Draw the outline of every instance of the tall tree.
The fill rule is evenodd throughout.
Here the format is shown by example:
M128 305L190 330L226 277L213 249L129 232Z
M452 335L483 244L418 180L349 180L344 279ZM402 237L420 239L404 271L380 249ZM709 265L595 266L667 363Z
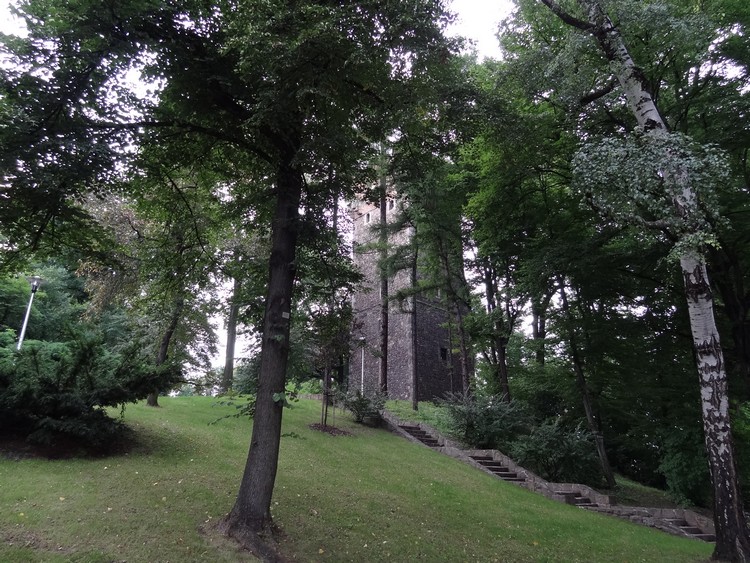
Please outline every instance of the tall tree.
M412 240L405 250L411 257L401 261L397 268L408 269L414 266L418 249L419 287L413 287L412 291L425 290L438 293L449 317L449 330L455 337L453 344L459 351L458 355L462 390L468 394L473 386L473 349L467 325L467 318L471 308L470 288L464 273L464 254L468 232L461 213L467 196L465 188L453 175L461 144L469 138L474 131L476 92L469 70L474 62L468 58L454 58L433 71L428 91L419 92L419 112L406 118L394 147L391 167L396 191L404 203L404 218L412 229Z
M614 476L605 447L598 414L595 410L584 369L576 334L572 326L571 312L567 294L566 284L562 276L558 276L557 280L562 311L568 322L568 335L567 339L572 363L576 378L576 383L579 390L589 429L594 437L602 471L609 488L614 488L616 484Z
M657 175L659 182L644 182L643 189L652 190L655 184L663 186L672 205L671 212L652 221L639 215L640 222L659 228L672 228L681 237L677 249L684 281L700 383L705 441L708 453L714 492L714 518L717 536L714 558L744 561L750 559L750 538L744 513L730 431L729 404L723 355L714 318L713 303L702 246L705 242L705 234L701 238L702 214L697 194L700 186L695 183L706 178L697 173L703 163L695 164L699 157L693 147L670 136L668 129L620 33L597 0L578 0L586 19L580 19L565 11L553 0L541 0L564 22L593 36L612 68L626 98L629 109L653 149L649 157L661 156L655 168L634 171ZM610 151L609 158L616 156L617 151ZM586 173L598 172L589 168Z
M258 219L269 225L271 243L264 316L259 389L250 451L236 504L223 523L223 530L250 546L262 547L259 534L271 526L270 505L277 466L298 238L304 214L319 215L320 208L308 204L307 180L322 176L329 162L339 163L338 171L351 180L360 172L370 145L365 139L381 140L396 127L394 109L408 102L409 84L425 79L430 67L450 57L450 46L440 31L449 20L442 0L420 0L406 4L368 1L340 4L322 2L256 1L236 5L232 2L126 2L103 10L97 2L66 3L31 0L25 7L29 37L11 46L16 71L5 73L5 92L15 92L9 111L19 110L25 119L15 120L14 139L24 152L2 162L16 171L18 162L40 163L8 178L20 194L29 181L40 183L53 174L57 200L68 200L102 185L130 156L133 141L167 147L173 163L211 156L211 163L232 179L245 178L238 186L256 206ZM120 72L136 66L154 82L158 97L138 100L119 82ZM52 168L43 164L48 154L55 163L72 146L90 164ZM19 85L39 91L28 98L21 98ZM128 113L126 103L138 106L139 113Z
M232 388L234 372L235 356L235 351L237 335L237 327L240 308L240 282L238 278L234 278L232 285L232 290L229 305L229 312L226 323L227 339L225 354L225 361L222 373L221 384L221 389L224 394Z

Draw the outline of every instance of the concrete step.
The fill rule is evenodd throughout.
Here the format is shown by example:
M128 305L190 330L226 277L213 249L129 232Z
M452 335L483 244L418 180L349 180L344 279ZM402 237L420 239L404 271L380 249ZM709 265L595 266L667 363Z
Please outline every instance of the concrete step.
M701 529L699 527L690 525L685 519L666 519L667 523L680 529L684 533L690 537L709 542L715 542L715 534L706 533Z
M490 456L484 456L478 455L469 457L497 476L505 481L517 483L522 483L526 481L526 479L513 472L501 461L496 460Z
M507 474L511 474L515 475L508 467L502 466L484 466L486 467L491 471L495 473L502 474L502 473Z
M484 466L489 468L500 467L506 467L506 465L501 461L494 461L478 460L479 463Z
M517 474L513 472L507 467L502 465L492 465L480 464L484 467L494 473L499 474L503 474L513 476Z
M424 444L430 447L440 447L438 440L434 438L429 434L425 431L418 427L405 425L401 425L400 428Z

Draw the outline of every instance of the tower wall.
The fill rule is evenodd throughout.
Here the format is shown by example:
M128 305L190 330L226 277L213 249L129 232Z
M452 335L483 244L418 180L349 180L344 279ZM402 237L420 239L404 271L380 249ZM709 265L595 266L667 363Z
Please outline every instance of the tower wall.
M398 290L410 287L411 274L407 269L396 273L389 281L388 394L391 399L411 400L413 395L413 372L416 359L418 401L441 397L447 392L460 390L461 382L459 364L450 352L449 331L444 327L448 319L447 313L438 300L420 296L399 302L393 299ZM353 295L354 322L351 360L349 372L349 390L363 389L364 394L371 395L379 389L380 359L380 320L381 315L379 262L379 252L376 247L380 217L379 206L358 201L349 207L354 227L354 262L364 276L363 288ZM411 227L389 236L391 245L407 244L412 234ZM387 220L391 222L400 209L392 200L388 204ZM416 301L416 319L411 315Z

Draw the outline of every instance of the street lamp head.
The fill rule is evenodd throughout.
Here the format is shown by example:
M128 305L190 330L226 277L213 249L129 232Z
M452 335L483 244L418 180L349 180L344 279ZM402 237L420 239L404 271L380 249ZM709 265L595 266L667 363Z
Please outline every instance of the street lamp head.
M31 290L33 294L34 293L38 290L44 280L40 277L35 275L34 276L28 277L27 278L31 286Z

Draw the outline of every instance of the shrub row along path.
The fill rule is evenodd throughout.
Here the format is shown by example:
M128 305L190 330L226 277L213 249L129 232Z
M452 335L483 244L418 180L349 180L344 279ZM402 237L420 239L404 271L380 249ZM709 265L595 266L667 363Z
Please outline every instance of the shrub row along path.
M390 430L413 442L429 447L434 450L474 466L507 482L523 487L557 501L576 506L580 508L611 515L639 524L656 528L675 535L684 536L710 542L715 541L714 526L711 520L691 510L679 508L655 508L618 505L613 496L600 493L586 485L566 483L551 483L520 466L498 450L469 450L446 438L428 424L412 422L402 422L390 412L384 411L383 419Z

